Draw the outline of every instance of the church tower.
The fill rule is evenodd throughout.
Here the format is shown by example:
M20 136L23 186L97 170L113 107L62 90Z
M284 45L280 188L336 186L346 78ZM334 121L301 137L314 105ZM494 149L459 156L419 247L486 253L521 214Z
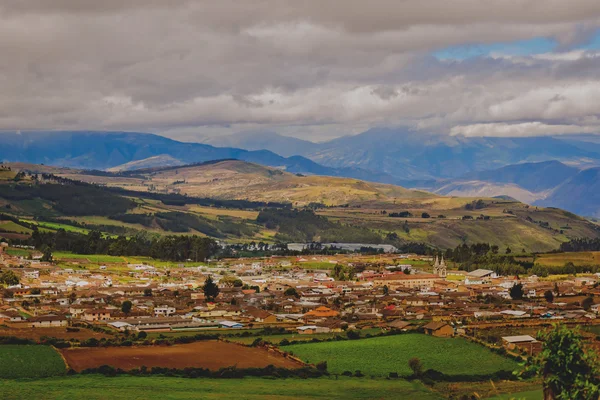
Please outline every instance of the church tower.
M439 264L437 269L437 273L439 277L446 278L447 274L447 267L444 260L443 255L441 256L441 260Z
M437 254L435 257L435 261L433 267L433 273L435 274L439 274L439 268L440 266Z

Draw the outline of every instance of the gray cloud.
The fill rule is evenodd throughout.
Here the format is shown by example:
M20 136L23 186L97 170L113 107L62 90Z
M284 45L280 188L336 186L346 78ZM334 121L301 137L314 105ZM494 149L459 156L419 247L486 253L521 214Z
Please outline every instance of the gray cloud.
M600 114L593 106L600 94L599 57L593 52L569 51L584 42L600 27L600 2L586 0L567 2L563 0L494 2L480 0L336 1L166 1L107 0L98 2L29 0L4 0L0 7L0 129L112 129L145 130L193 139L195 134L265 128L317 140L380 125L408 125L422 129L473 134L526 134L546 126L571 126L563 132L575 132L573 126L592 132ZM540 36L551 37L559 43L558 52L528 57L504 55L460 61L438 61L430 52L449 46L471 43L511 42ZM520 127L507 133L506 125Z

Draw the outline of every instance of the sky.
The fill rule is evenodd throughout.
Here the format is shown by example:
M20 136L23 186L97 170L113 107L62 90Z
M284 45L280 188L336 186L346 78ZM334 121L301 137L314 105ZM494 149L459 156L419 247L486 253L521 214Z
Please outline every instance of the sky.
M369 0L295 0L213 1L114 0L92 1L70 0L2 0L0 10L0 130L118 130L152 132L187 141L250 130L266 130L315 141L359 133L373 127L407 127L415 131L468 136L534 136L600 132L600 1L594 0Z

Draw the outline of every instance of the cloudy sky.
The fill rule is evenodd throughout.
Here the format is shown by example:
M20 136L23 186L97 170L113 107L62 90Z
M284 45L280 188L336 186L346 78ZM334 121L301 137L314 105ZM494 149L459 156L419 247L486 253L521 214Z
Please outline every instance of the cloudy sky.
M2 0L0 10L0 130L36 130L69 129L146 131L191 141L204 136L258 129L268 130L317 141L360 132L374 126L407 126L418 130L475 136L512 136L600 132L600 0L414 0L367 1L343 0L163 1L110 0L96 1L66 0Z

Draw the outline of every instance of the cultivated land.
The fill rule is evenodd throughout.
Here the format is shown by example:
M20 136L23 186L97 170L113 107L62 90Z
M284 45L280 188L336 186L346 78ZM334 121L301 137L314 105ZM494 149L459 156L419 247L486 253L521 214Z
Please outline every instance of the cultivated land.
M24 398L37 399L71 399L84 398L90 400L111 399L140 400L154 398L178 400L183 399L268 400L351 399L413 399L434 400L444 398L417 382L409 382L401 380L339 379L328 378L316 379L260 379L256 378L234 379L186 379L162 377L129 377L123 376L111 378L93 375L20 381L14 380L0 380L3 400L19 400Z
M0 336L13 336L26 339L39 340L45 337L55 338L69 340L85 340L91 338L101 339L104 338L109 338L112 336L106 333L98 332L84 328L78 328L78 331L67 331L67 328L63 327L38 327L34 328L20 327L10 327L6 325L0 327Z
M129 370L144 366L149 367L184 368L189 367L204 368L214 370L225 367L235 366L239 368L264 367L270 365L286 368L297 368L302 366L301 364L283 357L276 353L257 348L252 348L230 343L218 341L205 341L188 344L167 346L118 347L104 348L80 348L62 349L61 352L67 361L69 367L76 371L108 365L125 370Z
M425 369L434 369L449 375L489 374L502 370L512 371L518 368L517 363L493 353L481 346L467 341L461 338L439 338L418 334L405 334L392 336L351 341L330 342L284 346L283 349L292 353L307 362L315 363L326 360L328 364L328 370L333 373L352 372L359 370L365 375L386 376L391 372L396 372L401 375L407 376L412 373L408 366L408 361L415 356L422 361Z
M66 367L60 355L52 347L40 345L0 345L0 377L5 378L37 378L61 375L66 372ZM4 397L2 390L5 387L0 387L0 397Z

